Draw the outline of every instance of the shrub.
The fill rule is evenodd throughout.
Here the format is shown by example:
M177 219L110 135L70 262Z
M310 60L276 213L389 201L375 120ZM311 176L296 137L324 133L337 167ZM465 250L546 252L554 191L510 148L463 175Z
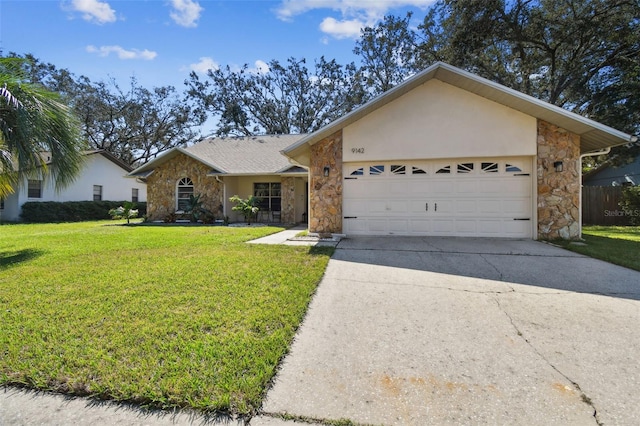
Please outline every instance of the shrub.
M249 196L247 199L243 199L238 196L239 195L235 195L229 199L236 205L231 208L235 211L240 211L243 215L248 224L251 224L251 220L256 217L259 210L258 204L259 200L253 196Z
M123 205L127 201L74 201L72 202L28 202L22 205L21 219L26 222L42 223L73 222L110 219L109 211ZM146 215L146 203L136 203L140 216Z
M624 211L626 216L629 218L630 224L635 225L640 225L640 186L629 186L623 188L622 197L621 202L620 200L619 205Z
M122 206L109 210L109 215L114 219L126 219L127 223L130 223L130 219L137 217L139 212L135 207L135 204L131 202L125 201Z

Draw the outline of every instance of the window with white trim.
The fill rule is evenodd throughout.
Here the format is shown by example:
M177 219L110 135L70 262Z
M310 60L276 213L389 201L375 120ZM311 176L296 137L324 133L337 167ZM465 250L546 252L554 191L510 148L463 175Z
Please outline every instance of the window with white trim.
M28 182L28 198L42 198L42 180L35 180L29 179Z
M254 196L257 200L259 209L262 211L281 211L281 184L278 182L264 182L262 183L254 183Z
M134 203L139 201L139 189L137 188L132 188L132 195L131 199Z
M189 178L183 178L178 181L177 187L176 202L176 210L184 211L186 208L190 198L194 193L194 186L192 180Z
M93 201L102 201L103 191L103 186L101 185L93 185Z

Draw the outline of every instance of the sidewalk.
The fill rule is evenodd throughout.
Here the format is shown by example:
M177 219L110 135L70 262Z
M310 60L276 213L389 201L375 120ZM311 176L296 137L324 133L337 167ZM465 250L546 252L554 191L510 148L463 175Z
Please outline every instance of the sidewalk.
M97 400L86 398L65 396L59 394L6 387L0 389L0 426L66 426L70 425L115 426L285 426L302 425L298 422L285 421L278 418L262 416L253 417L250 421L223 416L209 416L189 410L164 411L158 410L146 410L131 404Z

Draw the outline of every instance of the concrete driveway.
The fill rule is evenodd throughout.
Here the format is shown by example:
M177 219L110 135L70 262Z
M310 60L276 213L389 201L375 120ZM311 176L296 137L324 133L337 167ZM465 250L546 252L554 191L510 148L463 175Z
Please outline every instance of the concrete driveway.
M439 238L372 237L345 239L338 246L294 344L262 406L267 418L286 414L301 419L333 420L344 419L367 424L489 424L640 425L640 273L582 256L536 241Z

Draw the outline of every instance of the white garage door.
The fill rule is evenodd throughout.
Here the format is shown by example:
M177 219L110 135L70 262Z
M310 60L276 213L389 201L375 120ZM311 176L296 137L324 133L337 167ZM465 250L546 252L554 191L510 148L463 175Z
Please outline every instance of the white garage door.
M344 164L343 211L343 232L349 235L428 235L532 238L533 217L531 159L526 157L518 158L475 159L460 159L447 161L352 163Z

